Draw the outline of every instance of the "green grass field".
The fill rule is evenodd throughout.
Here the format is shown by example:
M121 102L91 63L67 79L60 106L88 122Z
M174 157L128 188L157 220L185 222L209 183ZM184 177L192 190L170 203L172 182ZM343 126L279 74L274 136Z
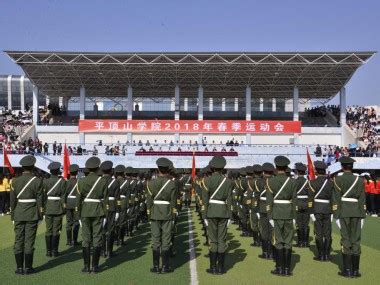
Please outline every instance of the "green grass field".
M172 274L158 275L150 273L151 259L149 225L142 225L137 235L127 240L127 246L116 249L117 256L109 260L101 258L101 273L88 275L80 272L82 267L81 248L67 248L65 234L62 235L60 247L61 255L57 258L50 259L45 257L44 226L39 227L36 247L34 267L38 270L37 274L26 276L18 276L14 274L15 264L12 248L14 236L12 224L8 216L0 217L0 284L122 284L190 284L189 253L189 232L188 215L186 211L180 214L178 226L178 236L176 240L177 255L171 262L176 271ZM240 237L235 225L229 226L228 243L229 247L226 262L227 274L220 276L211 276L204 271L209 267L209 262L205 255L209 249L203 245L204 239L196 212L192 212L193 235L195 247L198 280L200 284L281 284L342 284L342 282L360 284L376 284L380 276L378 269L380 258L380 218L367 218L363 231L362 244L361 270L363 277L359 279L344 279L337 275L340 263L339 250L339 234L334 227L332 262L322 263L313 260L312 245L311 249L302 249L294 248L293 262L294 264L293 277L279 277L271 275L270 271L273 267L273 262L259 259L257 255L261 252L259 248L250 247L251 239Z

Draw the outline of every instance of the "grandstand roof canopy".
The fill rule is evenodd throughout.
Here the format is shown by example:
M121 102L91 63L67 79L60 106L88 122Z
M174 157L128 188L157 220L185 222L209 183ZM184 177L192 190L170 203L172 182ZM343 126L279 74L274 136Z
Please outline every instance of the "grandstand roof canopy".
M197 95L197 88L202 85L205 96L222 97L244 97L246 85L251 85L253 97L274 98L292 98L294 86L299 86L299 98L328 100L338 92L349 80L356 70L373 56L375 52L277 52L273 53L251 52L199 52L137 53L133 52L119 53L66 52L5 51L24 71L29 78L45 95L54 96L78 96L81 84L86 88L86 96L95 96L108 97L126 96L128 84L132 86L134 96L174 96L174 88L177 83L181 89L181 96L191 97Z

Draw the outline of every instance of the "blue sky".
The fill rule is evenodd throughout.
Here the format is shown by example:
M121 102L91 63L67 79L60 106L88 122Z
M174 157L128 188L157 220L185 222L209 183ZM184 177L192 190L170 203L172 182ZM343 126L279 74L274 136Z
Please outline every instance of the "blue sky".
M327 0L310 1L302 0L254 1L232 0L228 1L194 0L160 0L152 1L138 0L134 1L112 0L58 0L54 1L40 0L0 0L0 50L108 51L339 51L380 51L380 0L355 1L351 0ZM380 104L380 55L378 54L357 72L347 86L347 104ZM22 70L15 65L5 54L0 53L0 74L21 74Z

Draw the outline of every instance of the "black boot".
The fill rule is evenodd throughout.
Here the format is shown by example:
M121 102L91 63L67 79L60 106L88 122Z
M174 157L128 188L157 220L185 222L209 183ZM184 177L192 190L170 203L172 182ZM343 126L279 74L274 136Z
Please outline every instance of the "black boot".
M57 236L52 236L52 255L53 257L57 257L59 254L59 250L58 252L59 245L60 235L55 235Z
M161 273L169 273L173 272L173 269L170 267L169 262L169 251L162 251L161 256L162 254L162 268Z
M47 257L51 257L52 255L52 237L51 235L49 236L45 236L46 248L46 255Z
M154 250L152 251L153 255L153 267L149 270L153 273L160 273L159 263L160 255L160 250Z
M209 254L210 264L210 268L205 271L208 273L213 274L217 274L216 261L217 263L217 254L219 253L215 252L211 252L210 250Z
M92 262L92 272L96 274L97 273L100 271L99 268L99 261L100 257L101 247L95 247L93 251Z
M31 254L25 254L25 269L24 274L26 274L26 275L35 273L36 271L33 267L33 253L29 253Z
M102 240L101 255L105 258L109 257L108 256L107 247L109 237L105 235L103 235Z
M309 241L310 228L308 227L307 226L304 230L304 237L303 235L304 240L302 241L304 241L303 245L305 246L303 247L308 247L310 246Z
M315 257L313 259L317 261L323 261L324 253L323 248L324 244L323 244L322 240L318 239L316 239L316 245L317 253Z
M119 245L124 246L125 244L124 240L125 236L125 229L126 229L125 227L121 227L119 233Z
M106 244L108 256L109 258L114 256L113 250L114 238L114 234L111 234L108 239L107 242L107 246Z
M67 246L71 246L72 244L72 234L73 232L71 228L70 230L66 230L67 240L66 246L67 244Z
M83 273L88 273L92 272L90 270L90 247L83 247L82 252L83 256L84 266L82 270Z
M267 259L268 257L268 241L264 240L262 240L262 247L261 245L262 250L262 254L260 255L258 256L263 259Z
M222 275L220 274L225 274L226 272L224 264L225 264L225 253L218 253L218 269L217 274Z
M332 240L330 237L329 239L325 239L324 242L324 255L323 260L325 261L329 261L331 260L331 256L330 256Z
M276 261L277 251L274 245L271 244L272 252L272 257L273 261Z
M209 242L208 237L207 232L205 238L206 238L204 244L202 245L207 246L209 245Z
M283 265L283 249L280 249L274 248L275 252L274 256L275 262L275 269L271 271L272 274L277 275L282 275L283 273L282 267Z
M267 255L268 253L267 259L273 259L273 247L271 243L271 241L266 241L267 251Z
M176 255L176 251L174 245L174 241L175 237L174 234L172 234L171 239L171 243L169 253L170 251L170 257L175 257Z
M301 230L299 229L297 229L297 242L295 246L298 247L302 247L302 239Z
M78 235L80 227L79 223L78 225L75 225L73 231L73 236L72 245L75 246L79 245L78 240Z
M290 276L292 275L291 268L291 263L292 249L286 249L285 247L284 252L284 258L283 275L286 276Z
M361 255L352 255L352 275L354 278L358 278L361 277L361 273L359 272L360 256Z
M15 274L20 274L20 275L24 274L23 268L24 262L24 254L23 252L21 253L15 254L16 265L17 269L15 270Z
M353 276L352 271L352 260L351 255L349 255L342 253L343 266L343 270L340 272L337 273L342 276L347 278L351 278Z

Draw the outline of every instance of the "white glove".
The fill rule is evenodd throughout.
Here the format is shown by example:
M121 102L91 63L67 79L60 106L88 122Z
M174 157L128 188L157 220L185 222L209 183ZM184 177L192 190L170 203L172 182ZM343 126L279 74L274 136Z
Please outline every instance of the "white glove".
M256 213L256 214L258 218L259 220L260 218L260 213Z
M313 222L317 221L316 220L315 215L313 214L311 214L310 217Z
M364 224L364 219L361 219L361 230L363 228Z
M106 218L103 218L103 221L102 226L105 227L107 221Z
M274 220L272 219L270 220L269 221L270 225L274 228Z
M82 227L82 223L80 219L79 218L79 223L80 227Z
M228 227L231 223L231 219L228 219L227 226Z
M115 215L115 220L116 222L119 218L119 214L118 211Z
M333 215L329 215L331 216L330 219L332 223L333 220Z
M204 222L206 226L207 228L208 226L208 222L206 218L204 221Z
M341 229L341 227L340 220L338 219L336 219L336 223L339 229Z
M15 224L14 220L13 222L12 220L13 226Z
M296 224L296 220L294 218L293 220L293 226L297 225Z

